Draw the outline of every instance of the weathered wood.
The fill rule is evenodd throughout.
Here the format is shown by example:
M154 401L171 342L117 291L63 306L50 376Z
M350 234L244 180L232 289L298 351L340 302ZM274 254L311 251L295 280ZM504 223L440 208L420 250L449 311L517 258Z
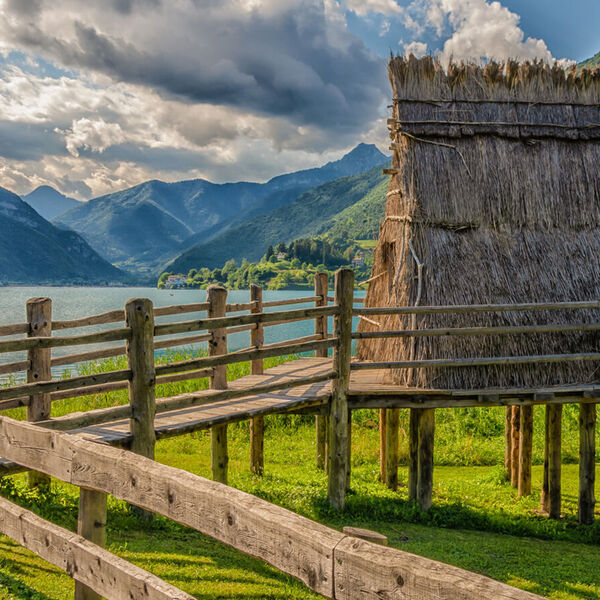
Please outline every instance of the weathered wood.
M304 297L289 299L279 300L264 302L263 305L265 307L273 307L280 306L293 305L302 303L315 302L319 300L319 294L315 293L315 296L309 297Z
M523 406L521 410L519 450L519 467L518 494L520 497L530 495L531 491L532 446L533 440L533 406Z
M213 480L227 485L228 465L227 424L212 426L211 431L211 471ZM208 312L209 319L217 319L226 315L226 309L227 289L217 286L210 286L207 291L207 298L210 305ZM227 333L225 328L219 327L211 330L212 339L209 343L209 356L213 357L227 354ZM214 367L210 383L211 389L221 390L227 388L227 382L226 365Z
M0 374L9 374L17 372L26 370L30 368L30 363L29 359L24 361L18 361L4 364L0 365Z
M380 463L380 479L382 483L386 483L386 455L387 417L387 409L379 409L379 431L380 457L379 455Z
M258 312L252 310L254 307L253 301L246 303L232 303L226 305L226 312L239 312L249 310L252 312ZM250 285L255 285L254 283ZM257 311L260 312L262 311Z
M596 404L581 404L579 410L579 431L580 435L579 466L579 490L578 519L581 524L591 524L594 520L595 496L595 442L596 408Z
M600 360L600 352L584 353L517 356L460 358L415 360L409 361L369 362L354 362L351 366L352 370L423 368L458 367L519 365L530 364L540 364L564 362L572 362L594 360Z
M301 320L311 319L321 315L333 316L340 311L336 306L329 306L327 307L296 309L292 310L255 314L239 315L166 324L159 324L155 326L155 335L162 335L183 333L201 330L207 330L259 323L268 324L278 321L285 322L290 322ZM8 342L0 342L0 351L2 351L2 345Z
M252 330L257 328L260 324L253 324L249 325L244 325L236 327L227 328L227 331L228 335L230 334L247 331L252 331Z
M106 536L107 497L104 493L91 490L82 487L80 491L77 534L101 548L105 548ZM76 581L75 586L75 600L100 600L101 596L82 582Z
M331 339L308 342L273 344L258 350L254 349L232 352L227 354L210 356L204 358L192 359L168 364L156 365L156 374L165 374L184 371L195 368L204 368L213 367L281 355L302 353L325 347L334 347L337 343L337 338L329 338Z
M128 389L129 383L128 381L123 381L119 382L115 382L89 386L50 393L52 402L62 399L77 397L81 397L103 393L107 393L122 390Z
M258 475L262 475L264 470L264 417L260 416L250 420L250 468L253 473ZM263 309L262 288L256 284L251 284L250 289L250 311L252 314L261 313ZM264 345L264 330L261 323L251 330L250 337L250 344L259 350ZM257 359L251 362L251 374L256 375L262 375L264 371L264 363L263 359Z
M23 351L38 348L47 348L71 346L91 344L128 339L131 333L129 328L120 328L101 332L77 336L51 337L40 337L6 341L0 342L0 353Z
M0 497L0 532L6 535L43 559L64 571L73 578L97 592L92 596L77 595L80 583L76 584L76 599L105 597L111 600L127 600L142 598L149 600L194 600L189 595L149 573L100 547L84 538L43 519L32 512L18 506Z
M315 418L316 460L317 469L325 469L326 457L326 431L328 427L328 417L324 415L317 415ZM315 274L314 286L315 300L315 307L327 306L328 278L328 274L319 272ZM327 318L323 316L315 318L315 336L319 339L327 339L328 335L327 326ZM321 348L315 351L315 355L319 357L327 357L328 353L328 348Z
M179 337L173 338L169 338L165 340L155 340L154 345L155 349L169 348L207 341L211 340L211 335L208 333L204 334L200 334L192 336Z
M351 487L351 474L352 440L352 411L348 409L347 439L347 457L348 457L346 465L346 484L345 488L346 492L350 491Z
M334 326L335 334L339 341L333 352L333 364L336 377L332 382L331 410L329 419L328 476L328 499L335 508L340 509L344 508L348 463L349 459L347 438L348 432L348 412L347 393L350 377L352 315L354 280L354 272L349 269L341 269L336 272L335 283L335 302L339 309L339 314L335 317Z
M28 333L30 329L29 323L18 323L16 324L9 324L0 326L0 337L4 336L21 334Z
M209 308L209 302L203 303L193 303L180 305L176 305L164 307L154 307L154 315L155 317L171 315L176 314L183 314L192 312L196 312L207 311Z
M520 440L520 420L521 408L518 406L513 406L511 413L511 432L512 436L511 449L511 485L516 488L518 487L519 473L519 462Z
M417 337L426 337L469 336L512 334L541 333L595 331L600 331L600 323L579 323L577 324L556 324L519 326L485 327L443 328L421 329L409 329L389 331L359 332L353 333L353 339L376 339L380 338Z
M434 445L435 409L423 409L419 419L418 438L419 442L418 453L418 468L417 499L422 509L427 511L431 506L432 501L433 479Z
M73 364L78 362L82 362L112 357L121 356L126 354L126 347L124 346L119 346L81 353L71 354L52 358L51 365L54 366L59 366Z
M358 538L364 540L368 541L375 544L386 546L388 545L388 538L384 535L377 532L361 528L349 526L343 526L343 533L350 537Z
M505 409L505 450L504 467L506 475L507 480L510 481L511 479L512 455L512 432L511 428L512 412L512 408L508 406Z
M127 354L128 366L132 373L129 383L129 401L131 409L129 424L132 437L130 449L136 454L153 459L156 440L154 429L155 403L155 389L156 379L154 361L153 337L154 325L153 306L151 301L147 299L132 299L125 305L125 312L127 324L132 330L131 338L127 344ZM142 513L143 518L149 516Z
M68 320L61 320L53 321L52 326L54 331L73 328L118 322L123 322L125 318L122 310L112 310L104 313Z
M543 484L541 498L541 504L542 510L546 511L550 518L556 519L560 518L561 510L561 453L562 405L547 405L545 408L545 432Z
M399 409L387 409L386 426L386 437L385 441L386 449L386 476L385 483L388 488L395 491L398 487L398 475L399 443L398 437L399 429Z
M418 489L419 449L419 423L423 408L412 408L409 412L409 436L408 459L408 497L412 500L417 500L418 494Z
M412 554L352 537L347 537L338 544L334 551L335 600L365 600L370 599L411 600L543 600L540 596L514 588L481 575Z
M354 308L353 315L386 314L431 314L454 313L489 312L501 312L547 310L584 309L596 309L600 308L600 301L594 300L592 301L558 302L536 303L494 304L468 305L413 306L399 307L382 307Z
M198 379L209 377L212 375L212 369L202 369L198 370L194 370L181 373L177 374L167 375L160 376L156 378L156 385L166 384L168 383Z
M29 326L28 337L33 338L41 336L48 337L52 335L52 302L50 298L32 298L26 302L26 316ZM28 384L36 384L52 380L51 367L51 349L32 348L28 350L27 357L29 364L26 375ZM48 392L38 392L31 395L27 404L27 420L32 423L46 420L50 417L51 409L51 399ZM50 486L50 478L36 471L32 471L27 474L30 487ZM19 397L24 392L17 390L12 397ZM12 396L4 397L8 399Z

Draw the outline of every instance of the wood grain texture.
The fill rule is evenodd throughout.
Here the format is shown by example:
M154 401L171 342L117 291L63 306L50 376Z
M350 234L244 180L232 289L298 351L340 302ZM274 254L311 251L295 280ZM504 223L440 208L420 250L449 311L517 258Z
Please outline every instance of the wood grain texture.
M562 463L561 459L562 425L562 405L547 405L545 408L545 430L544 461L543 482L541 498L541 504L542 510L546 511L550 518L556 519L560 518L561 510L561 471Z
M417 499L419 504L423 510L427 510L431 507L432 501L433 479L434 451L435 413L434 409L424 409L419 417L418 432L418 466Z
M596 404L581 404L579 418L580 444L579 459L579 494L578 517L579 522L583 524L590 524L594 521L595 497L595 456L596 452L595 443L596 411Z
M520 440L520 420L521 408L518 406L513 406L511 413L511 433L512 437L511 448L511 485L516 488L518 487L519 473L519 462Z
M388 488L395 491L398 487L398 473L399 451L399 409L387 409L385 446L386 466L385 470L386 474L385 483Z
M326 469L326 445L328 422L328 416L316 415L315 420L316 465L318 469ZM318 307L326 306L328 302L328 274L319 272L315 274L314 287L315 306ZM327 339L328 335L327 318L323 316L315 318L315 336L319 339ZM328 356L328 348L321 348L316 350L315 356L325 358Z
M525 406L521 408L519 452L518 497L527 496L531 494L531 480L532 458L533 434L533 406Z
M260 416L250 420L250 471L257 475L262 475L264 471L264 417ZM263 292L261 287L255 284L250 284L250 310L251 314L261 313L263 310ZM260 322L250 331L250 344L257 349L261 349L264 344L264 328ZM251 375L262 375L264 372L264 360L260 358L255 360L251 361Z

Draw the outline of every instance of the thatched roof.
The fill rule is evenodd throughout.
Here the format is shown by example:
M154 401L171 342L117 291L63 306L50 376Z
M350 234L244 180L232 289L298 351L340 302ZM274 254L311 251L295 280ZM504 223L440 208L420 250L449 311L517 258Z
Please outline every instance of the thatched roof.
M394 97L393 117L389 122L394 153L386 210L374 261L373 276L386 272L370 284L365 306L394 306L538 302L600 299L600 70L567 71L541 63L476 66L450 64L447 70L430 57L419 59L392 58L389 71ZM482 337L367 340L360 343L359 354L362 359L393 360L562 353L600 350L600 334L582 335L549 334ZM590 362L579 365L498 368L490 367L398 372L399 382L422 387L477 388L495 386L532 386L600 381L600 365ZM381 330L452 326L600 322L600 311L549 312L401 317L377 317ZM361 331L378 329L366 321L361 321Z

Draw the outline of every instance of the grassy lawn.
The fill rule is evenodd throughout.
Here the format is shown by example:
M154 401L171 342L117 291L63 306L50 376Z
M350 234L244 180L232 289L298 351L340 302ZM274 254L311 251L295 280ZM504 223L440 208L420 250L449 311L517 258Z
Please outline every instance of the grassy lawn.
M425 514L406 499L407 470L401 463L399 492L389 491L379 482L377 412L357 411L353 427L352 486L344 513L331 510L326 501L326 476L315 468L314 430L309 417L275 416L266 418L265 475L259 478L249 473L248 423L229 426L230 484L255 495L338 529L345 525L356 525L383 532L392 546L469 569L556 600L600 599L600 518L594 526L578 526L576 521L578 476L576 407L566 407L564 416L563 519L555 523L539 513L541 474L543 409L537 408L532 497L521 499L505 480L500 466L503 456L503 409L437 410L437 425L433 509ZM159 517L149 526L138 520L123 502L109 499L108 549L161 577L198 598L274 599L319 598L293 579L272 568L193 531ZM73 584L69 577L6 538L0 536L0 599L72 599ZM46 496L27 491L22 475L0 481L1 494L72 530L77 526L77 489L57 482ZM207 477L210 473L210 437L206 431L158 442L156 460ZM55 414L82 409L82 399L57 403ZM124 393L114 398L98 397L86 406L93 407L127 401ZM407 416L401 416L401 462L405 461ZM230 373L231 378L247 373L247 365L236 365ZM169 394L195 387L196 383L160 391Z

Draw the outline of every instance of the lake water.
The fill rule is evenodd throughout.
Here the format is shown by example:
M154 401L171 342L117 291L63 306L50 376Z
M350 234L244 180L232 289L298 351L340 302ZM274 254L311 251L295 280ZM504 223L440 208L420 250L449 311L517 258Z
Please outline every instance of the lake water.
M25 306L27 299L35 297L48 297L52 299L53 320L67 320L97 314L123 307L130 298L149 298L155 307L182 304L204 302L206 298L206 290L162 290L146 287L69 287L30 286L26 287L0 287L0 325L25 322L26 318ZM311 335L315 332L313 319L264 328L265 344ZM269 301L314 296L313 290L295 290L273 291L263 290L263 301ZM102 344L65 348L53 348L53 356L58 356L118 345L118 341ZM100 331L121 326L117 323L59 331L61 335L78 335ZM242 332L228 336L228 346L231 351L249 346L249 332ZM156 318L157 323L181 321L206 317L206 312L160 317ZM249 290L229 290L227 299L227 303L244 303L249 301ZM0 363L25 360L25 353L0 353ZM267 312L313 306L313 304L302 303L297 305L267 308ZM58 367L53 370L54 375L59 375L65 367ZM206 347L206 342L192 346L199 349ZM364 297L364 292L357 291L355 296ZM329 331L331 331L332 323L330 318ZM3 340L12 339L4 336Z

